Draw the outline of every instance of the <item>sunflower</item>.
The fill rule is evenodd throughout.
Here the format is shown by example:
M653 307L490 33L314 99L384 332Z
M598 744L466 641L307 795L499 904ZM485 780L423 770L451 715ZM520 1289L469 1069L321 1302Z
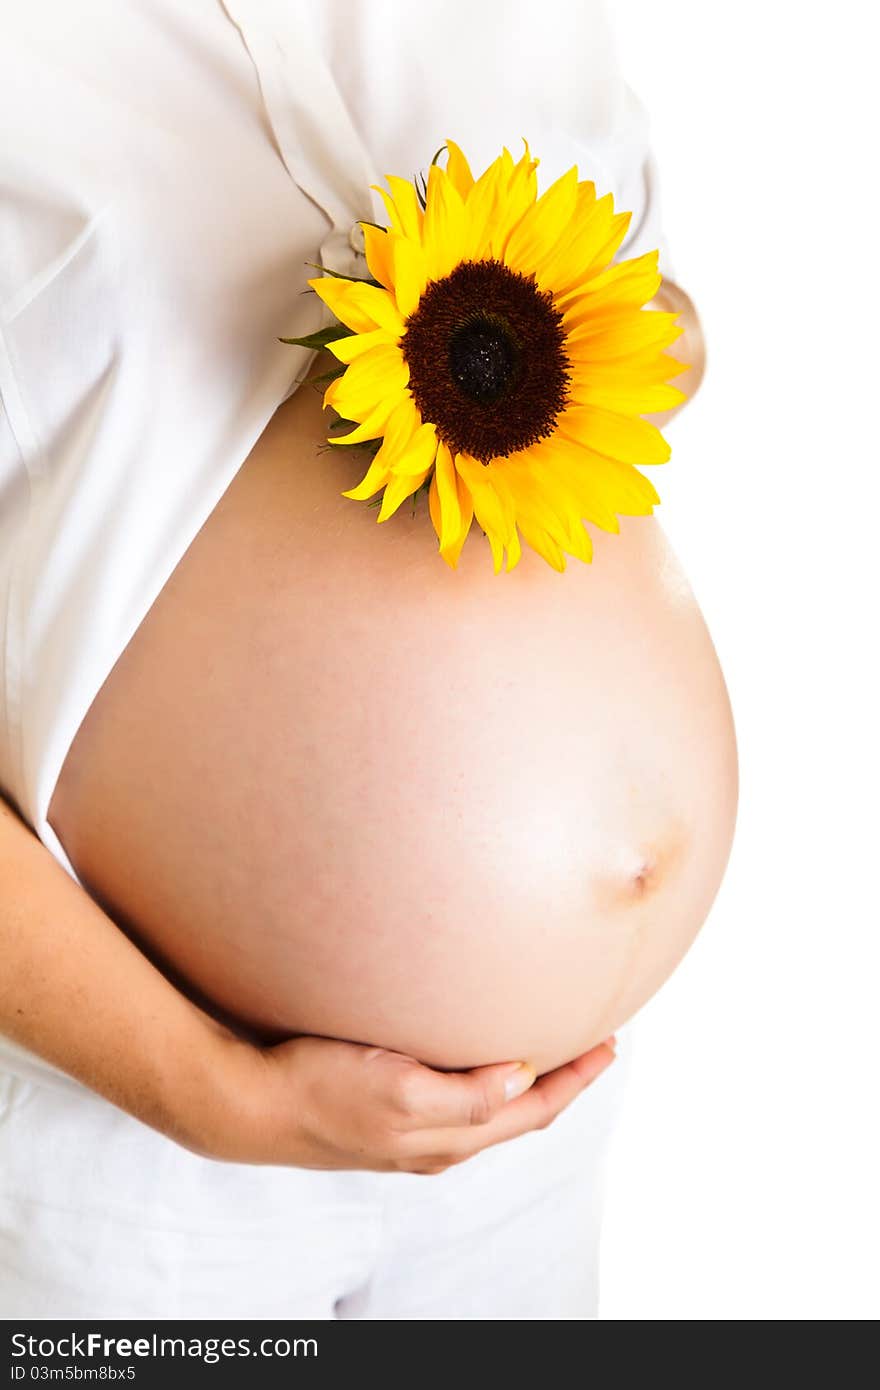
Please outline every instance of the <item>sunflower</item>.
M454 569L474 519L491 546L495 571L516 566L526 542L557 570L565 570L566 553L589 562L593 549L584 521L618 532L618 515L649 514L660 497L635 465L662 464L671 454L661 432L641 414L671 407L686 397L667 381L686 366L663 351L683 332L674 313L643 310L661 285L657 251L612 264L632 215L614 212L612 194L597 199L594 185L570 169L538 198L536 168L527 143L517 163L507 149L476 179L461 149L449 139L445 169L434 159L422 191L402 178L387 176L388 228L362 222L370 281L328 275L308 282L344 327L324 330L322 340L342 365L323 398L352 429L330 441L344 446L379 440L362 481L342 495L364 501L384 489L377 521L383 522L425 484L440 555Z

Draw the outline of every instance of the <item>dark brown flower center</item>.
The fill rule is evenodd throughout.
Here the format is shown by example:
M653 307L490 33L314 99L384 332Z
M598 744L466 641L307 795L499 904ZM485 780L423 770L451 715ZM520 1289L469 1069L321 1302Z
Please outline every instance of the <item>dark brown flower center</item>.
M409 388L423 419L436 425L438 435L452 451L466 453L484 463L510 454L551 435L567 399L569 372L562 318L549 293L540 291L533 278L514 272L496 260L462 262L447 277L429 283L414 313L407 321L401 347L410 371Z

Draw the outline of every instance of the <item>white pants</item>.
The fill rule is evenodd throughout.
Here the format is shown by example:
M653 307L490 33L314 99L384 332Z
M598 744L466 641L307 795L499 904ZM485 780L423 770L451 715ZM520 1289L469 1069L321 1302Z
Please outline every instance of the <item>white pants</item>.
M7 1318L119 1318L586 1319L596 1317L598 1237L606 1144L619 1101L628 1048L622 1036L618 1060L548 1128L490 1149L440 1175L337 1173L219 1163L193 1155L70 1080L0 1069L0 1316Z

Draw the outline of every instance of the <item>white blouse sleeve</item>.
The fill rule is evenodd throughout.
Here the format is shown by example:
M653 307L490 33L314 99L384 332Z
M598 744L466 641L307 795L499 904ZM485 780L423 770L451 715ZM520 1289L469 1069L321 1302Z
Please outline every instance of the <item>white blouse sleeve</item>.
M12 708L14 696L8 665L8 653L17 649L17 635L12 629L14 617L11 595L12 572L16 550L21 543L30 503L31 482L26 460L27 448L26 428L19 387L15 375L13 351L8 330L28 277L24 255L26 243L17 211L19 201L15 182L5 161L0 161L2 192L0 199L0 794L13 801L15 739L18 711Z
M15 545L27 511L29 484L23 461L13 433L3 397L3 388L0 380L0 652L12 645L9 627L11 616L8 590L9 576L5 573L7 557ZM17 722L10 707L10 691L5 678L0 681L0 795L15 802L14 741L17 731Z
M307 0L312 33L333 73L353 123L379 176L392 172L408 178L426 167L447 136L459 142L477 174L506 146L518 158L524 136L541 161L538 173L540 189L577 163L580 178L594 180L599 195L612 191L616 210L633 212L619 259L659 248L661 272L673 273L662 228L658 170L651 150L649 115L620 73L615 36L603 3L598 0L425 0L413 5L397 0Z

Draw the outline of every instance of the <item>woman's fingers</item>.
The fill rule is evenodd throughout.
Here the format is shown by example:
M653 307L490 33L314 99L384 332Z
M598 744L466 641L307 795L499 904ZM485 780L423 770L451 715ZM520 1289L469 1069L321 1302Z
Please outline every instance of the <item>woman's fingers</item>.
M609 1040L554 1071L543 1076L518 1098L495 1106L486 1120L466 1120L462 1128L413 1129L407 1137L406 1150L409 1158L422 1155L439 1165L460 1161L487 1147L513 1138L533 1130L547 1127L567 1106L611 1064L615 1056L613 1043ZM496 1071L500 1068L487 1068L483 1071Z
M536 1072L528 1064L516 1062L491 1065L457 1073L442 1073L412 1061L401 1067L393 1085L392 1104L399 1121L396 1127L409 1132L443 1127L456 1128L484 1125L505 1106L529 1089L535 1081Z

